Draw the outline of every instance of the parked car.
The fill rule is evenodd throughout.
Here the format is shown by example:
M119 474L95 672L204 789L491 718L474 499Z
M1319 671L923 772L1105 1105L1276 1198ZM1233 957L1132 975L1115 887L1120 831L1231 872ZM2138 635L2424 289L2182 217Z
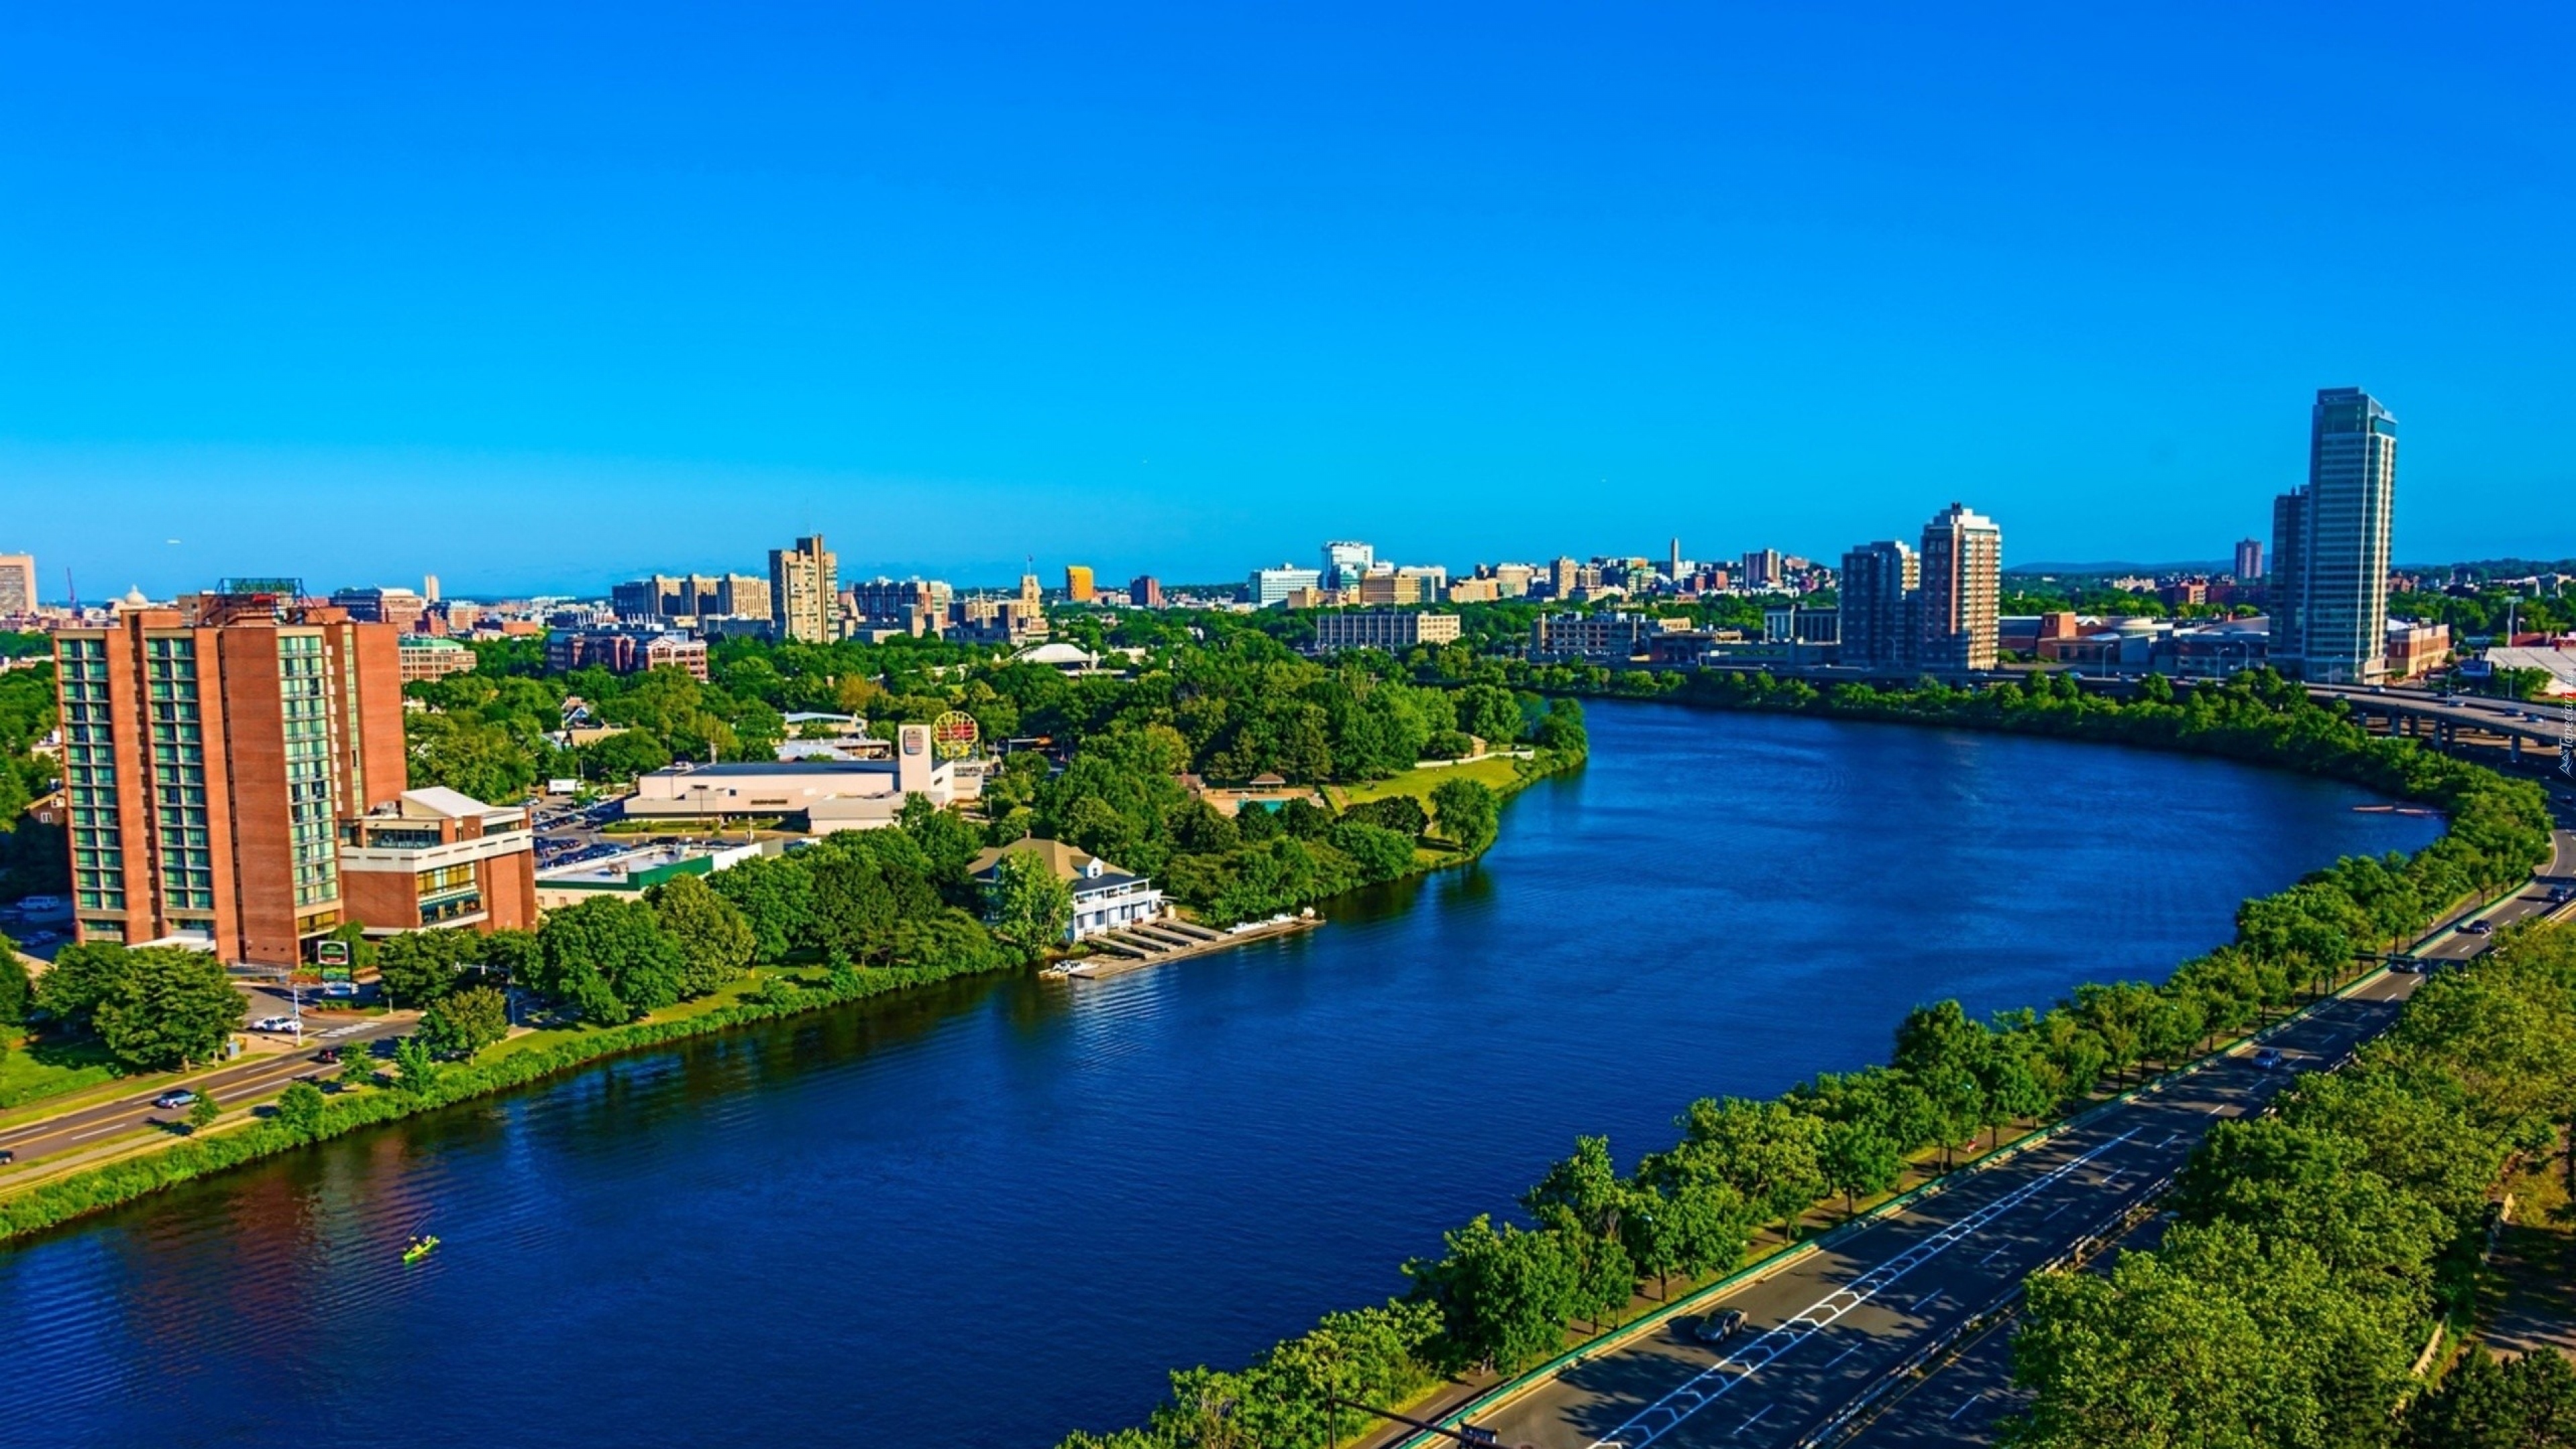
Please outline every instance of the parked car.
M155 1108L167 1110L191 1106L196 1102L197 1096L194 1092L186 1089L173 1089L155 1098L153 1104Z
M1728 1309L1702 1317L1692 1334L1699 1343L1713 1345L1725 1342L1741 1329L1745 1321L1745 1313L1739 1309Z
M267 1016L250 1023L250 1030L267 1033L301 1033L301 1023L297 1018L290 1016Z
M325 998L340 999L355 998L359 993L357 985L353 982L345 981L331 981L323 984L320 994Z
M2260 1070L2273 1070L2279 1068L2285 1061L2284 1054L2279 1049L2267 1046L2257 1050L2251 1059L2252 1066Z

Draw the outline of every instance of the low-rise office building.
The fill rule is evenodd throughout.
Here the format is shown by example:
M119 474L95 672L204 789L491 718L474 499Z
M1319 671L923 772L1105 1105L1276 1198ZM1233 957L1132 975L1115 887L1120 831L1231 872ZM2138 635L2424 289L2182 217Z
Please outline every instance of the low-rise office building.
M1647 651L1654 636L1685 630L1689 621L1627 613L1545 615L1533 621L1530 658L1541 661L1584 660L1594 662L1623 662Z
M1324 655L1352 649L1373 648L1397 654L1417 646L1453 643L1461 637L1462 621L1458 615L1420 611L1369 610L1324 613L1315 618L1316 633L1313 650Z
M934 753L929 725L899 725L891 758L678 764L642 775L623 806L626 816L642 819L726 819L801 817L812 834L893 826L909 794L920 794L939 807L974 796L980 777L962 774Z
M400 678L404 682L442 678L452 674L471 671L476 667L476 655L468 648L456 640L428 635L409 635L399 641L398 651Z
M481 931L533 929L537 915L533 837L525 808L491 806L450 788L407 790L398 799L343 825L339 857L340 876L348 912L370 936L431 927L472 928Z
M563 629L550 633L547 640L547 664L550 671L565 672L586 667L600 667L617 674L632 674L656 668L678 668L701 682L709 678L706 642L678 634L589 629Z
M683 875L707 876L767 852L759 843L744 843L711 848L663 843L640 846L630 852L540 871L535 880L536 905L547 911L567 908L595 898L639 899L647 889Z

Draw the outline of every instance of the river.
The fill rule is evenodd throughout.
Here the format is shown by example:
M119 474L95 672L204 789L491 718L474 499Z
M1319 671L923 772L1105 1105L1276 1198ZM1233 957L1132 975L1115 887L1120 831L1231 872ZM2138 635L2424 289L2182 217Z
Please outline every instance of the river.
M1319 932L1099 983L976 981L629 1058L507 1097L372 1131L165 1195L0 1252L0 1348L10 1368L0 1443L69 1447L343 1443L596 1445L892 1441L1043 1448L1071 1427L1111 1428L1145 1412L1170 1365L1237 1362L1323 1312L1401 1291L1396 1265L1478 1210L1500 1210L1581 1132L1607 1131L1623 1162L1672 1138L1671 1117L1698 1094L1771 1094L1805 1074L1883 1059L1893 1024L1912 1003L1956 995L1978 1011L2049 1001L2084 980L2153 976L2227 936L2234 905L2343 854L2418 847L2434 821L2354 809L2369 797L2343 786L2186 756L1913 728L1605 704L1592 708L1593 762L1516 798L1483 864L1346 899ZM398 1246L421 1226L445 1240L433 1259L405 1269Z

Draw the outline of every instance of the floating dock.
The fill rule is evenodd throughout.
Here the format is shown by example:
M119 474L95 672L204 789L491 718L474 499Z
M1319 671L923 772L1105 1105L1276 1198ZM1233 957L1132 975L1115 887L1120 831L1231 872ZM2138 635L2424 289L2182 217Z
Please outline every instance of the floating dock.
M1322 923L1322 917L1307 915L1276 918L1227 931L1169 917L1134 925L1086 939L1092 954L1048 967L1047 975L1078 980L1097 980L1144 968L1220 951L1313 928Z

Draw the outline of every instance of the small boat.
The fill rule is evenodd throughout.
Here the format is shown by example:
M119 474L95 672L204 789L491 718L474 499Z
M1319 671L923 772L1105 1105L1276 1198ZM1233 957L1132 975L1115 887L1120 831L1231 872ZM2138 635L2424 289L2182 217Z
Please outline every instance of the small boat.
M407 1264L417 1263L426 1257L439 1246L440 1239L432 1234L428 1236L415 1236L403 1252L402 1259Z

